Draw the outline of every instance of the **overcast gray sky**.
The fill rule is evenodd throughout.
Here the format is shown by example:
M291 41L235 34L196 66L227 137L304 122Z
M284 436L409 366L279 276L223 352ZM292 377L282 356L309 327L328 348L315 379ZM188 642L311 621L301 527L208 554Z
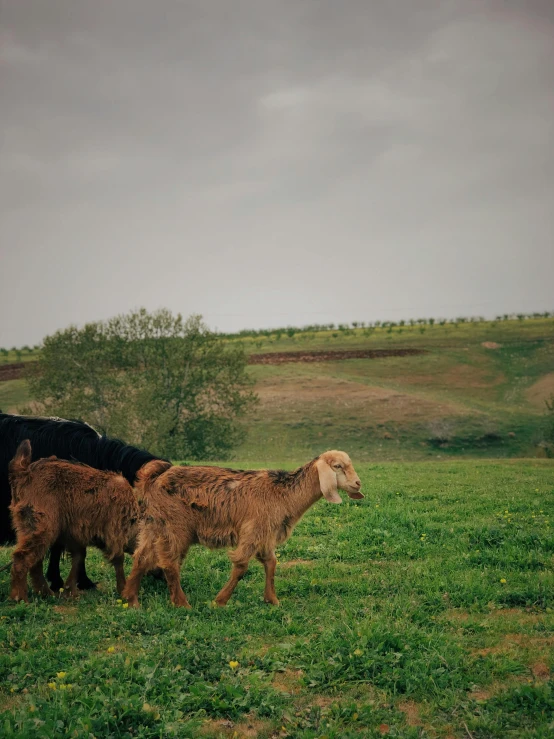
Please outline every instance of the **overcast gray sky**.
M464 315L554 309L554 2L548 0L40 0L0 0L0 347L33 343L59 328L103 318L140 306L203 314L209 325L223 330L316 322Z

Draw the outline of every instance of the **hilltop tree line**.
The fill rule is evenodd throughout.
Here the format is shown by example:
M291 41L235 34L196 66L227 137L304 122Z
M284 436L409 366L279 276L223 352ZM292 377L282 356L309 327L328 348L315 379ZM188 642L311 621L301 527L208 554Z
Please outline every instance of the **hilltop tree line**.
M367 332L377 329L389 329L409 327L439 326L491 322L491 320L482 316L460 317L453 318L435 318L403 319L396 321L353 321L349 323L334 323L310 324L302 326L290 326L267 329L244 329L237 332L219 333L226 339L266 337L274 336L278 339L285 336L291 337L297 334L338 331L342 333L355 331L361 329ZM546 312L504 314L496 316L492 322L516 320L522 321L532 319L554 317L554 312Z

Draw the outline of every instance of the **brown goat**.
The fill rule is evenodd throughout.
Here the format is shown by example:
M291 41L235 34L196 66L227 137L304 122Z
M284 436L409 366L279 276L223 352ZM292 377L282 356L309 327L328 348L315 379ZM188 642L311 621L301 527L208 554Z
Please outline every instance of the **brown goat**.
M53 595L43 574L43 558L53 543L60 542L72 555L72 568L64 586L72 596L77 593L77 574L87 546L94 545L102 549L106 557L114 566L118 592L122 592L125 582L123 566L124 551L132 551L138 528L139 506L131 486L121 474L99 470L85 465L72 463L51 457L31 463L31 443L25 439L19 446L9 468L10 483L12 488L11 516L17 539L13 557L10 599L27 601L27 576L29 572L34 591L45 595Z
M233 564L231 578L216 597L216 603L221 606L227 603L239 580L244 576L251 558L255 556L264 566L266 578L264 594L265 601L275 605L279 604L274 587L274 575L276 566L275 547L288 539L294 527L309 508L322 497L333 503L342 503L337 489L344 490L353 499L365 497L359 492L361 483L347 454L339 451L329 451L293 472L261 470L241 471L209 467L180 467L157 461L148 462L138 473L136 488L138 496L143 498L146 513L140 524L137 547L130 576L123 592L131 607L137 607L140 582L144 574L155 567L162 567L169 587L171 600L177 606L191 607L180 585L180 567L191 545L202 544L210 548L237 547L229 556Z

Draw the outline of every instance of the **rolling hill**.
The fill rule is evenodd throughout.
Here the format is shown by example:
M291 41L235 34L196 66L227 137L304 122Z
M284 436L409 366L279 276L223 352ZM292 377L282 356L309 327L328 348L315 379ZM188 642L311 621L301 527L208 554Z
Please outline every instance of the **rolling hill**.
M554 391L554 319L550 318L375 327L314 330L279 331L265 335L230 337L227 341L242 344L250 357L249 371L255 380L259 403L246 422L247 438L237 450L234 458L271 465L312 456L327 448L345 448L353 457L367 461L387 459L434 459L454 456L484 456L488 457L537 456L545 417L546 401ZM0 382L0 409L14 411L30 400L23 377Z

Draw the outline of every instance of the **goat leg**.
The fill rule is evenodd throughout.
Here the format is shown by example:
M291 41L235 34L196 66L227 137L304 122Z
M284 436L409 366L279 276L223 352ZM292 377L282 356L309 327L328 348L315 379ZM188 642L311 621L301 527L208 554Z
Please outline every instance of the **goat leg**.
M72 597L78 596L78 589L77 584L79 567L84 558L84 549L77 549L71 552L72 563L70 573L65 583L64 588Z
M29 537L23 540L13 553L13 563L11 577L11 583L10 598L16 601L22 600L29 603L27 592L27 575L31 570L34 583L37 575L37 565L42 570L42 561L48 546L41 538ZM46 587L50 593L47 583L43 578Z
M123 565L124 563L124 555L120 554L112 557L110 561L114 568L116 577L116 584L117 592L121 595L125 587L126 582Z
M27 586L27 575L32 568L36 575L36 568L39 563L42 569L42 562L51 542L53 537L48 529L48 524L42 515L35 511L37 515L31 520L32 526L29 532L28 510L24 519L16 508L13 513L13 518L17 533L17 544L12 556L12 561L10 598L16 601L22 600L28 603ZM21 533L27 529L28 533Z
M43 573L43 559L41 559L31 567L29 571L33 588L36 593L46 597L47 596L53 596L54 592L50 588L46 579Z
M191 608L190 604L181 586L180 579L180 568L186 556L189 546L188 542L183 544L180 552L175 549L171 540L163 536L156 542L155 549L156 563L163 571L169 588L171 601L175 606L180 607Z
M27 576L29 569L28 561L30 554L26 546L27 542L23 541L19 547L14 552L12 556L13 562L11 573L11 578L10 599L18 602L22 600L28 603L29 601L27 591Z
M228 555L233 565L230 579L221 590L215 598L215 603L219 606L223 606L227 603L238 583L245 575L248 568L249 561L259 549L260 543L253 540L249 531L247 533L234 551Z
M50 581L50 586L52 590L58 592L63 586L63 581L60 570L60 561L65 547L59 542L55 542L50 549L49 559L46 576L47 580Z
M264 594L264 601L273 605L279 605L279 601L276 595L274 583L274 576L277 562L274 551L267 553L263 552L256 555L256 558L263 564L266 576Z
M93 590L97 588L97 584L90 579L87 574L85 567L86 549L84 549L82 553L82 559L80 560L77 575L77 585L80 590Z
M192 608L180 584L180 569L178 564L175 563L163 569L169 588L171 601L175 606L189 608Z
M134 608L139 608L138 594L140 587L141 580L147 572L157 565L151 548L143 545L135 550L131 572L122 591L122 597L128 600L129 607Z
M64 545L59 542L55 542L51 547L46 577L50 582L51 590L58 591L65 585L61 576L60 565L61 558L64 550ZM80 590L87 590L96 589L97 585L88 576L86 572L85 565L86 549L83 558L79 565L77 576L77 585Z

